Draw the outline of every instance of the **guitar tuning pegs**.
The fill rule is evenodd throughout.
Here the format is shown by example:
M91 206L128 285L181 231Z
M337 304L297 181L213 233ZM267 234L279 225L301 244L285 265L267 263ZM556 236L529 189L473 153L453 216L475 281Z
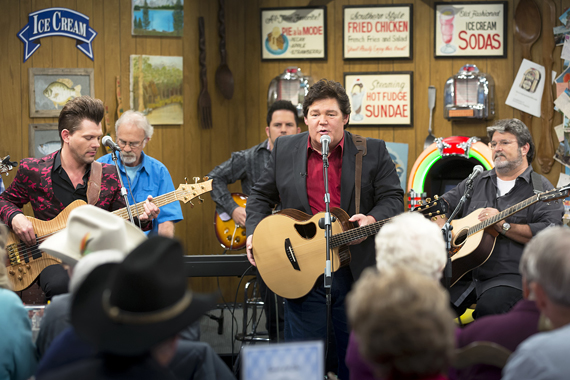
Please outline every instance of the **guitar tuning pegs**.
M436 214L440 214L440 210L438 210L437 209Z
M190 200L189 202L191 206L192 209L194 206L194 205Z
M184 177L185 183L186 184L188 184L187 179L187 177Z
M205 181L209 180L209 177L208 176L204 176L203 179L203 181Z
M418 201L418 205L421 206L423 205L423 203L420 199L420 201Z
M204 201L205 200L200 197L198 197L200 203L203 203Z
M431 217L432 217L433 213L429 213L428 216Z
M430 203L431 202L431 198L426 198L426 203Z
M193 177L194 183L197 184L200 179L200 177Z
M439 198L438 194L437 196L436 194L434 197L435 200L438 200Z

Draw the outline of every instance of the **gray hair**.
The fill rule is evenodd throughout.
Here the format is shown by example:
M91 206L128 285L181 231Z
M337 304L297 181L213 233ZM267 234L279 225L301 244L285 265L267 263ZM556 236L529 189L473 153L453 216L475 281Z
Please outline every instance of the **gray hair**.
M6 251L5 249L8 236L8 230L5 225L0 223L0 288L11 290L12 289L11 282L9 281L6 268L4 264L5 261Z
M526 246L523 252L519 266L521 273L527 280L527 282L536 282L540 284L551 301L557 304L570 307L570 228L557 226L547 228L536 235Z
M384 274L399 268L413 270L437 280L441 279L442 271L447 261L447 255L442 233L437 225L416 212L401 214L395 217L380 230L375 239L377 267L380 273ZM412 235L408 231L413 231Z
M136 126L142 129L145 133L145 137L149 139L152 137L154 130L153 126L149 122L147 118L140 112L136 111L129 110L124 112L121 116L117 121L115 125L115 133L117 133L120 126L124 124L131 124Z
M526 156L528 164L530 165L534 157L535 153L535 146L530 132L526 125L518 119L514 118L512 119L506 119L498 120L494 125L487 128L487 132L490 139L492 140L493 135L495 132L504 133L510 133L516 136L519 148L523 146L528 143L529 145L529 150Z

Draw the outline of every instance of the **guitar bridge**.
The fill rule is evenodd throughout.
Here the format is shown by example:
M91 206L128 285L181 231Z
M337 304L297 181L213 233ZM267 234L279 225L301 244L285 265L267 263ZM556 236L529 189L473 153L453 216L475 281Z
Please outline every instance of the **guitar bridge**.
M286 239L285 240L285 251L288 258L292 266L295 270L300 271L300 268L297 260L292 246L289 238L288 238Z

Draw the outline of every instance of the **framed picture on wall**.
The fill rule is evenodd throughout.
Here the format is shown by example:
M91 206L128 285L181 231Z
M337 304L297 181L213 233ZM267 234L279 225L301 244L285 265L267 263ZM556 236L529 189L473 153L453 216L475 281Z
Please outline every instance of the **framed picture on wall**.
M154 0L150 1L144 0L132 0L132 16L131 20L132 30L132 35L141 36L178 37L183 37L184 17L184 0Z
M398 58L411 59L413 50L412 45L412 36L413 4L395 4L391 5L349 6L343 6L343 56L344 60L353 59L393 59Z
M404 127L413 125L413 72L407 71L405 72L348 73L344 73L344 86L348 93L351 105L350 126L400 126Z
M435 2L434 39L434 54L436 58L453 57L472 57L477 58L492 57L505 58L507 53L507 1L478 2Z
M36 158L40 158L52 153L61 148L61 143L57 123L47 123L43 124L29 124L29 157Z
M94 70L91 68L76 68L72 69L52 68L29 68L29 89L30 117L58 117L61 110L66 103L71 99L84 95L88 95L94 98Z
M286 8L265 8L260 10L261 16L261 60L316 59L327 59L326 6L318 7Z

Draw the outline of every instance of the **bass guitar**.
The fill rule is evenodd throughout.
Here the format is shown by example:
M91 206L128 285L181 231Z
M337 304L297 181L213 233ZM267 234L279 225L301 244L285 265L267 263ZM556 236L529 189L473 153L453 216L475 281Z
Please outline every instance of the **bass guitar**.
M10 232L6 248L8 277L12 285L14 291L22 291L31 285L44 268L48 266L61 263L61 261L39 250L38 246L51 235L65 228L69 213L74 209L87 204L81 200L76 200L70 204L56 217L49 221L44 221L31 217L27 217L32 223L36 237L37 244L33 246L27 246L20 240L14 232ZM175 201L186 203L199 196L212 190L212 179L201 183L187 184L181 184L178 189L169 193L153 198L153 203L160 207ZM144 201L139 203L129 206L133 216L140 216L144 211ZM124 219L129 220L127 207L113 211L112 213Z
M245 226L241 226L235 223L233 219L230 219L224 222L216 211L215 214L215 223L214 221L216 236L223 248L230 250L238 250L244 248L246 241L246 233ZM246 207L247 196L241 193L232 193L231 195L233 199L238 205L240 207Z
M521 202L504 210L480 223L477 217L483 209L477 209L464 218L454 220L450 223L452 227L452 242L451 247L452 273L451 284L452 286L468 272L484 264L490 257L494 248L498 234L492 226L498 222L540 201L548 202L567 197L570 190L570 185L537 194L536 194Z
M285 209L262 220L257 226L253 234L253 251L258 270L267 286L275 293L285 298L292 299L299 298L307 294L311 290L319 276L324 273L324 254L326 247L326 242L323 229L318 227L319 219L324 218L324 211L312 216L293 209ZM382 226L392 219L387 219L360 227L355 227L344 210L337 208L332 208L331 213L337 219L332 223L331 250L332 271L336 271L350 263L351 255L348 244L357 240L376 234ZM436 201L418 211L428 218L446 213L445 203Z

